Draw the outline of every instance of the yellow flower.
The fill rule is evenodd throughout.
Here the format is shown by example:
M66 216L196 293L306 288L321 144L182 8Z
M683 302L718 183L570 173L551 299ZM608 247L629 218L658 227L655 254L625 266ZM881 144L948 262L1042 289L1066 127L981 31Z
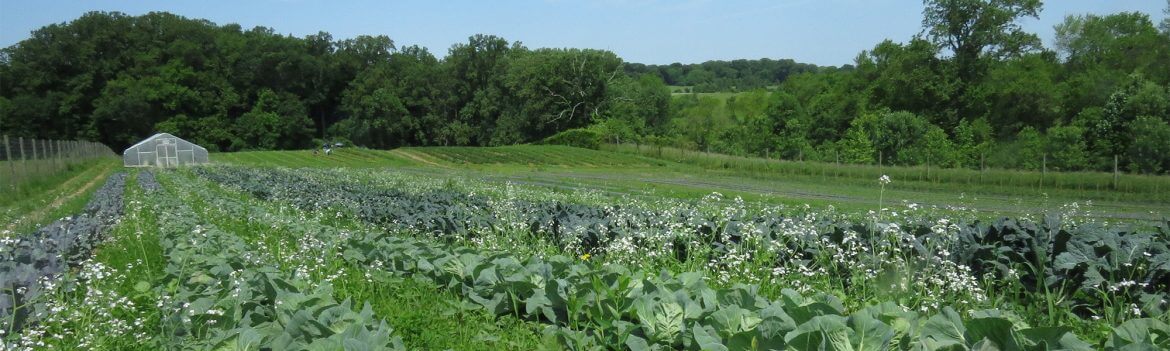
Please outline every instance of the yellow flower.
M580 256L580 259L585 260L590 260L588 259L592 256L588 253L587 253Z

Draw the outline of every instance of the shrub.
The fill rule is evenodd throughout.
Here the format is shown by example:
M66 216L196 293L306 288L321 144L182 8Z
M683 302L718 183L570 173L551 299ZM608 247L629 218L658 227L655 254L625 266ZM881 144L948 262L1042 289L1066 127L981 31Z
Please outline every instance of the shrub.
M545 139L542 143L553 145L562 145L599 150L602 140L602 136L598 133L587 129L579 128L577 129L571 129L563 131Z

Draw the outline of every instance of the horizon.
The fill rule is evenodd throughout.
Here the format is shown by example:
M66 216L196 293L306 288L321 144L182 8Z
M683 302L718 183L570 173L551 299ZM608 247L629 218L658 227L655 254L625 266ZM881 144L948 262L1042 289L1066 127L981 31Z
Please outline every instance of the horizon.
M695 64L710 61L786 59L823 66L852 65L857 54L887 39L904 43L921 32L921 2L892 1L807 1L773 2L754 0L727 7L726 3L703 0L674 3L657 0L568 2L556 0L488 4L462 1L437 3L423 2L369 3L358 1L333 4L312 0L271 0L234 4L219 0L210 4L185 1L146 4L103 1L42 4L36 1L0 1L0 47L9 47L29 37L30 32L45 26L71 21L90 11L121 12L134 17L152 12L167 12L193 19L205 19L218 25L237 24L245 30L260 26L271 28L278 34L301 37L323 31L340 40L362 35L388 35L398 48L418 44L442 59L451 45L463 42L473 34L490 34L533 48L586 48L612 51L626 62L652 65ZM1106 14L1137 11L1148 15L1155 24L1163 20L1166 2L1124 0L1120 1L1067 1L1047 3L1039 18L1020 21L1025 30L1038 35L1046 48L1053 49L1054 29L1067 15ZM763 6L741 6L746 3Z

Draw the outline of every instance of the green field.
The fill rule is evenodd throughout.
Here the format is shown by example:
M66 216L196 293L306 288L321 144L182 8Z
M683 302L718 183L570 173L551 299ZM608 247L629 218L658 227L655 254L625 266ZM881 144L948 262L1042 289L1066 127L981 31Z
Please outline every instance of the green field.
M915 180L915 169L875 169L740 159L714 155L662 155L612 147L602 151L567 147L524 145L492 148L420 147L384 151L345 147L327 155L302 150L211 154L213 165L175 169L128 169L124 186L93 191L119 170L114 161L92 163L55 178L26 200L6 202L4 216L20 226L1 238L15 241L61 211L102 218L98 236L78 236L79 243L93 243L91 258L78 261L23 310L55 313L20 320L0 318L5 343L16 348L44 343L56 349L345 349L344 345L396 350L719 349L949 349L1089 349L1166 348L1168 340L1141 337L1169 332L1170 315L1157 299L1170 297L1170 255L1165 202L1157 196L1054 185L1047 197L1037 198L1029 183L971 181L958 171ZM58 210L38 210L45 202L60 203ZM893 181L881 185L876 177L888 172ZM1086 175L1047 175L1072 180ZM1013 179L1032 175L993 175ZM1161 186L1157 178L1142 186Z
M1018 171L932 170L928 178L923 167L883 167L769 160L689 152L666 148L660 155L657 148L644 147L640 150L610 145L601 151L558 146L522 146L488 147L422 147L391 150L344 149L329 157L305 151L228 153L212 155L216 162L255 166L310 167L394 167L443 176L456 172L490 179L511 181L562 189L595 189L609 192L643 194L680 198L700 198L713 192L774 204L829 206L854 211L874 210L881 190L876 180L885 173L894 181L884 189L885 202L895 204L914 203L927 206L969 208L988 218L1003 216L1038 216L1057 211L1076 203L1089 217L1118 220L1161 220L1170 212L1170 180L1165 177L1125 175L1121 178L1122 190L1109 190L1113 175L1096 173L1049 173L1043 176L1045 186L1039 185L1040 173Z

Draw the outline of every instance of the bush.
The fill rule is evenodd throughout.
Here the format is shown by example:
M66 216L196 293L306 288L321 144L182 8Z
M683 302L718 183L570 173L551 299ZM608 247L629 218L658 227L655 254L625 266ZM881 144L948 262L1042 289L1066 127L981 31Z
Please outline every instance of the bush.
M587 129L580 128L576 129L571 129L563 131L545 139L541 144L558 145L562 145L599 150L602 141L602 137L599 133Z

